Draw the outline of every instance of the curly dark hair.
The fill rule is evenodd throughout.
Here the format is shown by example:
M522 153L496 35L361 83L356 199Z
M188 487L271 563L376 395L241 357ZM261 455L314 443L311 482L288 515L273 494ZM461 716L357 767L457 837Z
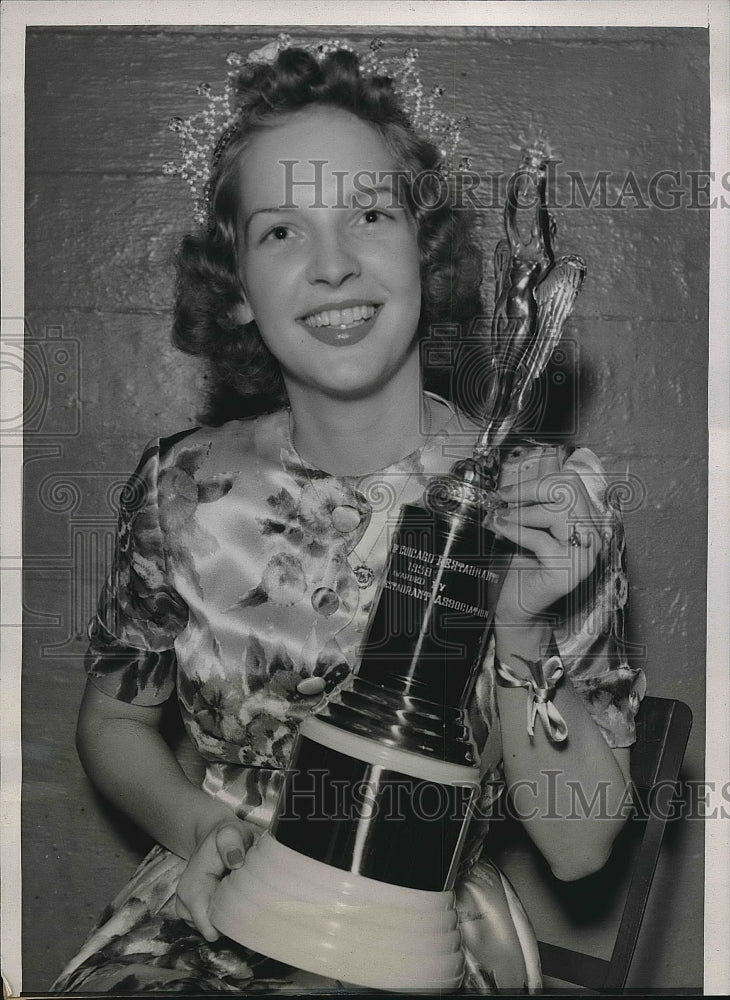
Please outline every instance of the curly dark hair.
M437 149L413 130L388 77L362 77L357 54L340 48L319 61L302 49L291 48L281 51L273 64L252 64L243 68L236 85L241 109L236 124L219 142L209 184L209 224L183 240L176 260L177 276L173 342L185 352L209 358L212 382L206 420L211 423L281 407L288 400L279 365L264 344L254 322L243 326L236 316L243 294L237 267L237 158L254 134L278 124L289 114L313 105L347 110L376 129L403 172L403 192L407 207L416 221L421 262L422 305L418 332L422 340L436 324L460 324L463 331L480 311L481 256L473 235L472 219L463 208L455 209L454 194L439 171L441 157ZM436 373L424 365L425 384L449 392Z

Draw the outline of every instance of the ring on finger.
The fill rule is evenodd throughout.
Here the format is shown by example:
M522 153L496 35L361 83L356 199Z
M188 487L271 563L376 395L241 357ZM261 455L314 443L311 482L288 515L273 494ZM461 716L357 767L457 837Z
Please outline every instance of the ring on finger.
M580 533L574 525L568 539L568 543L574 547L590 547L592 540L592 535L588 534L585 538Z

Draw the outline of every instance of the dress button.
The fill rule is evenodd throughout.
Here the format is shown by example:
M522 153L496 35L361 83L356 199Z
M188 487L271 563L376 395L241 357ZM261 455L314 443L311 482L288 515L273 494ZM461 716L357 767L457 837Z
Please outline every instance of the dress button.
M297 685L297 692L303 696L312 696L320 694L324 691L326 683L323 677L316 676L313 676L302 679Z
M343 533L347 533L352 531L359 526L361 519L361 514L356 508L348 505L341 505L334 508L331 515L333 525L338 532Z

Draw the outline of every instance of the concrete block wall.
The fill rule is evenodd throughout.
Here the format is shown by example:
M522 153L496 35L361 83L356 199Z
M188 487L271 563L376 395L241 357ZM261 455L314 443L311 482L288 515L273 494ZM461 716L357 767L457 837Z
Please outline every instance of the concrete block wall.
M24 991L42 991L81 943L96 915L129 875L145 846L145 840L99 800L82 773L73 748L74 717L83 687L83 629L94 603L113 530L115 496L148 438L192 425L201 406L206 375L169 345L174 248L190 223L190 203L183 182L162 176L162 164L176 155L176 137L165 129L168 118L198 109L195 83L222 81L227 51L258 47L277 29L209 28L30 29L26 48L26 318L32 365L27 377L25 484L25 580L23 856ZM532 124L544 127L562 159L554 174L561 248L582 253L590 273L566 333L579 352L568 357L575 439L595 449L611 474L633 484L626 514L632 584L630 637L653 693L690 702L696 720L683 774L690 780L702 777L704 697L708 211L688 206L692 172L708 168L708 40L704 30L567 28L395 29L338 29L338 37L363 42L380 33L395 49L418 45L425 79L446 86L445 102L474 123L465 138L476 169L487 174L515 168L517 135ZM630 984L639 988L698 987L702 977L702 827L697 821L673 825L665 845ZM557 943L578 934L550 905L550 891L537 883L527 903L540 932ZM661 170L679 171L684 205L669 211L648 203L650 180ZM607 170L606 206L573 204L568 169L588 182ZM479 212L488 254L501 233L500 206ZM583 929L599 953L608 949L610 927ZM641 196L618 198L631 171ZM298 38L321 34L297 29Z

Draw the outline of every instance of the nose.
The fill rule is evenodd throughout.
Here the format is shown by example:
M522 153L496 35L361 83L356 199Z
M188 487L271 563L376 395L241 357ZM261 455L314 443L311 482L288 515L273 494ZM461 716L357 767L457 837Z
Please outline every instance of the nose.
M318 233L313 242L307 273L308 280L313 284L322 283L335 287L341 286L347 279L359 276L361 269L359 260L352 246L349 245L346 235L336 231Z

